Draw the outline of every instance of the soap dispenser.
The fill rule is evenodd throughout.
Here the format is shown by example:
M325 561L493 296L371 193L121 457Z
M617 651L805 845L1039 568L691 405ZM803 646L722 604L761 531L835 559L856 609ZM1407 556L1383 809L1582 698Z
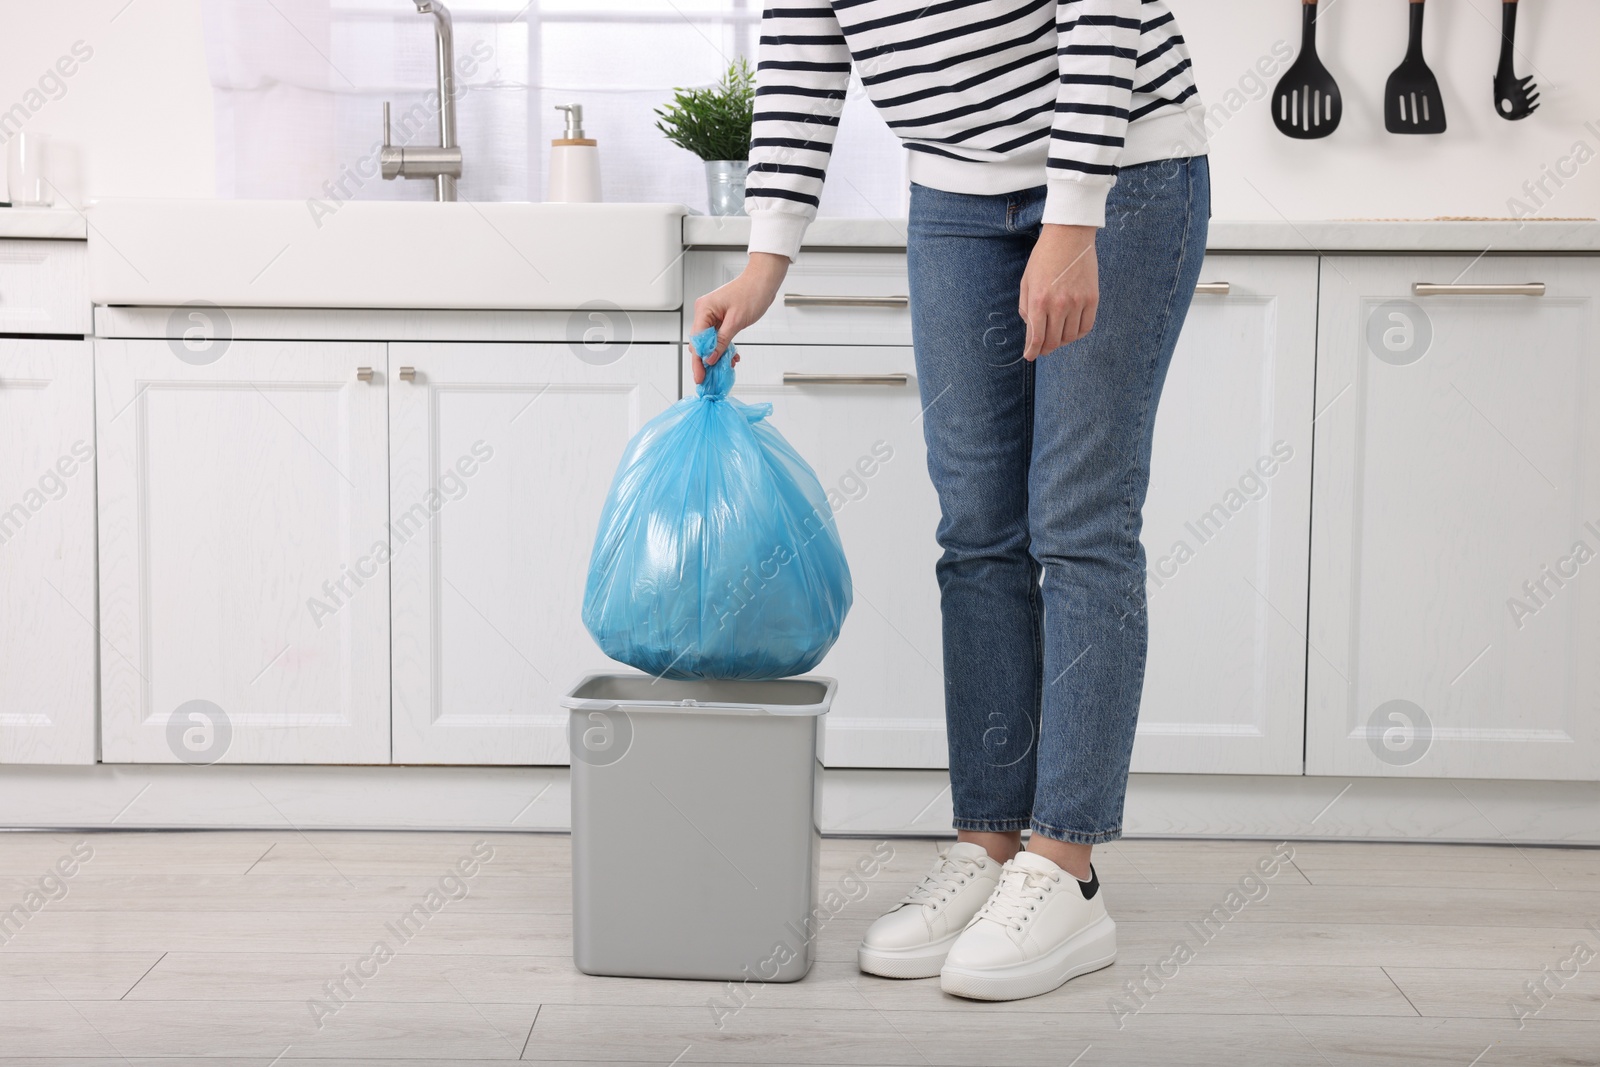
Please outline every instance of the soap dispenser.
M582 104L556 104L555 109L565 112L565 127L562 137L552 140L546 201L567 203L599 202L601 197L597 140L585 137L582 125Z

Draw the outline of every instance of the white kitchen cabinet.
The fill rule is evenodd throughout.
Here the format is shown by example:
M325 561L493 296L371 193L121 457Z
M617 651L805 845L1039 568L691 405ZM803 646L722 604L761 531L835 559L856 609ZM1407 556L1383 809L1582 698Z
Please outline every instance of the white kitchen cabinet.
M1188 315L1159 406L1142 540L1147 554L1150 631L1146 678L1134 753L1133 770L1190 773L1297 774L1302 771L1307 563L1318 267L1315 256L1211 255Z
M388 540L385 345L378 343L104 340L96 341L99 484L102 751L105 762L382 763L389 761L389 587L382 563Z
M1600 395L1600 260L1590 257L1502 257L1328 257L1322 271L1311 596L1307 758L1308 773L1589 780L1600 778ZM1458 288L1543 282L1543 296ZM1415 283L1454 285L1440 295L1419 295Z
M421 343L390 345L391 530L393 535L393 758L399 763L520 764L568 762L567 717L557 700L584 671L624 669L600 652L580 621L583 591L598 518L623 449L643 423L678 399L678 346L658 343L586 348L561 343Z
M95 501L93 351L89 342L72 340L0 339L0 520L0 763L89 764L95 760Z
M940 509L928 475L914 358L908 347L741 344L735 395L747 403L772 403L772 423L812 465L830 499L851 570L855 598L838 642L815 672L839 679L838 692L825 724L825 763L835 767L943 767L946 763L940 610L934 567L940 553L935 538ZM838 384L825 379L840 375L873 379L869 384ZM813 375L810 382L785 384L785 375Z

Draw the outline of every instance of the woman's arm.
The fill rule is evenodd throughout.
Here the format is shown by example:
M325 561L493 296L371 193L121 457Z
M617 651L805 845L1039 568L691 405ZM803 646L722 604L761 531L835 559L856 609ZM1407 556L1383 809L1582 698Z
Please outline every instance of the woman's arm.
M1028 329L1024 357L1031 360L1086 335L1093 327L1099 294L1095 235L1105 223L1105 202L1115 180L1130 113L1142 25L1142 0L1057 0L1059 84L1048 159L1044 227L1026 268L1019 296L1019 310Z
M1105 202L1115 178L1129 120L1141 32L1142 0L1057 0L1057 18L1059 82L1047 164L1047 196L1043 220L1047 224L1101 227L1105 221Z
M750 251L780 254L792 260L797 255L805 227L815 217L848 86L852 61L840 26L827 0L769 0L761 26L757 68L755 106L745 207L752 220Z
M728 283L695 301L692 333L698 333L709 325L717 327L717 343L712 353L703 362L692 344L688 346L694 383L699 384L704 380L704 363L715 364L740 329L760 319L772 303L790 264L789 257L772 253L751 252L741 274Z
M827 0L769 0L763 17L758 54L755 104L745 208L751 219L749 261L741 276L695 302L694 331L716 325L719 340L708 362L715 363L739 329L759 319L768 310L799 247L806 228L816 215L826 171L848 86L851 62L842 32ZM703 369L698 358L692 361L696 383L703 379Z

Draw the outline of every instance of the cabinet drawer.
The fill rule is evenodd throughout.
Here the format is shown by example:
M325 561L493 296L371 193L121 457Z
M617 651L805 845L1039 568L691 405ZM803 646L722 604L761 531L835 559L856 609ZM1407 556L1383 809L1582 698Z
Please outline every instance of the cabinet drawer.
M807 253L789 271L773 306L761 321L742 330L738 340L749 343L813 344L871 344L910 345L911 335L906 258L903 253L877 252ZM694 252L686 256L685 333L692 328L692 306L694 299L734 279L743 268L747 257L742 251Z
M90 331L90 302L88 294L86 242L58 240L0 240L0 333L87 335Z

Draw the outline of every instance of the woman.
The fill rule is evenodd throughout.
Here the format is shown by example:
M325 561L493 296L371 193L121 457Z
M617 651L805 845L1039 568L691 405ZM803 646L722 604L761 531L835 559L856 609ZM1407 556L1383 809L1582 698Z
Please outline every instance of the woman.
M1035 996L1115 960L1115 930L1091 863L1092 845L1118 838L1146 655L1145 560L1139 540L1157 400L1202 263L1210 205L1204 122L1184 41L1164 0L770 0L762 25L747 207L752 222L748 265L738 278L696 302L694 328L718 327L716 361L737 332L767 311L815 213L853 62L872 101L909 150L910 196L908 250L913 337L931 476L943 510L938 535L949 763L957 840L916 888L869 928L858 955L862 971L893 977L939 977L946 992L990 1001Z

